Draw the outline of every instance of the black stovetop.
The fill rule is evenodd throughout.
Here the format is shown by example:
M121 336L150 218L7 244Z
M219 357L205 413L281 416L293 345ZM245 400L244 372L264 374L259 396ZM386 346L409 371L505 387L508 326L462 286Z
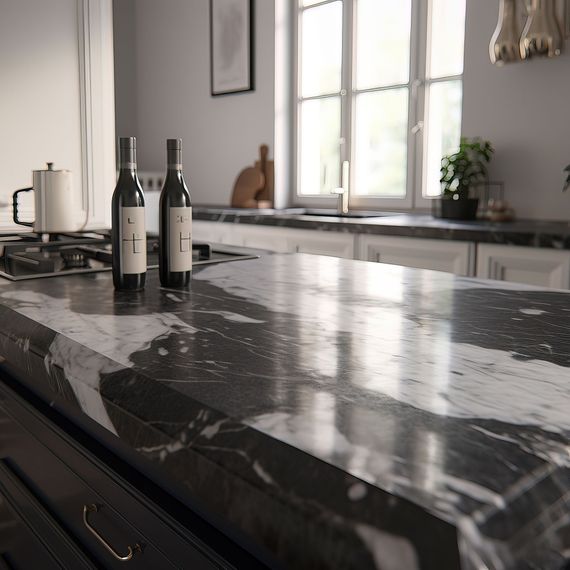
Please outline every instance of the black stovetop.
M47 234L25 233L0 236L0 277L15 281L75 274L110 271L112 266L112 251L109 229L78 233ZM193 242L193 265L200 265L255 258L259 256L228 247L221 247L201 242ZM149 270L158 268L158 236L150 234L147 237L147 257Z

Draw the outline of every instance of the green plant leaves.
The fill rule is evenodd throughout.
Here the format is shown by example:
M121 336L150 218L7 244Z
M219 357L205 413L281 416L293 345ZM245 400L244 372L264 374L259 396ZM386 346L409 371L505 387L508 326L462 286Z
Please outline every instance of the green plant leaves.
M486 164L491 160L494 150L490 142L479 139L472 139L462 138L458 152L442 157L440 182L442 186L443 195L452 196L457 193L460 198L467 198L469 189L486 181L488 177ZM570 187L570 174L568 184Z

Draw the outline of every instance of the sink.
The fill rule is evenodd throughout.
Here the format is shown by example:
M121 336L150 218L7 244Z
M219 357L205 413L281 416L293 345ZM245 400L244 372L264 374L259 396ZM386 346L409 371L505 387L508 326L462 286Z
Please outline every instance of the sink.
M370 218L392 216L401 215L397 212L367 211L352 210L345 214L339 214L336 209L301 209L298 212L299 215L318 216L352 218Z

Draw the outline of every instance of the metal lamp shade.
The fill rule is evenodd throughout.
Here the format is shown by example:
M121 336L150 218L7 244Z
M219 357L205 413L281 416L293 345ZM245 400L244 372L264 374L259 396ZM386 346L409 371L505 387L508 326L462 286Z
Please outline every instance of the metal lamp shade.
M532 0L527 20L520 39L520 55L522 59L527 59L538 56L547 57L553 57L558 56L562 52L564 39L556 13L556 4L555 0Z
M519 46L520 34L517 15L517 0L500 0L499 15L497 26L491 40L489 48L491 62L499 66L512 62L519 61L521 57Z

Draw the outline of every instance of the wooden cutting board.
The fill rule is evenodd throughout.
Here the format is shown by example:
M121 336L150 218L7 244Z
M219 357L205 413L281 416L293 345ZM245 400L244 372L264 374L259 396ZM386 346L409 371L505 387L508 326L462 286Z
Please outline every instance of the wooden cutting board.
M231 203L231 207L256 207L256 195L264 188L265 182L265 177L263 173L259 168L253 167L248 167L241 171L236 180L232 194Z
M256 200L260 201L269 202L268 208L273 206L274 192L274 161L267 158L269 149L267 145L260 145L260 159L255 163L255 167L259 168L264 173L265 179L265 183L263 189L256 195Z

